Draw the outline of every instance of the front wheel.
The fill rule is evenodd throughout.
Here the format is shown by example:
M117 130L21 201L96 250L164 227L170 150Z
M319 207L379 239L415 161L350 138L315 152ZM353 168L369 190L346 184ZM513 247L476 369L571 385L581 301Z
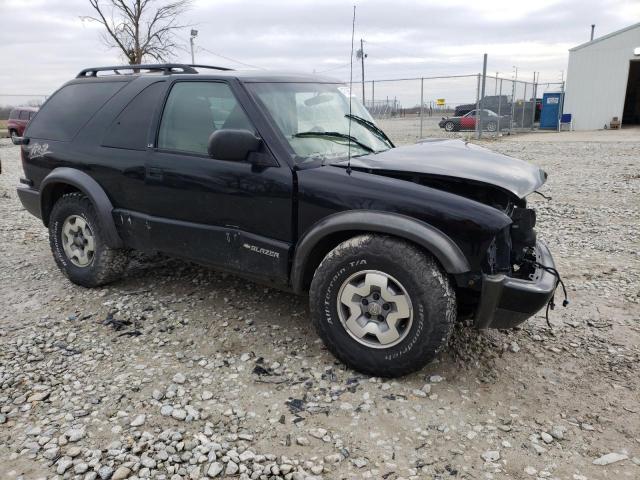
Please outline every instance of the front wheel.
M444 124L444 127L445 131L450 132L456 131L455 130L455 125L453 122L449 121Z
M18 136L17 131L12 129L11 131L10 129L10 137L12 141L16 141L15 140Z
M366 374L385 377L396 377L418 370L431 361L448 340L456 317L456 302L455 293L448 278L434 258L409 243L393 237L366 234L355 237L340 244L325 257L316 271L310 288L310 308L313 323L326 346L336 357L349 366Z
M80 193L71 193L63 196L56 202L52 210L49 221L49 231L50 245L56 263L60 269L72 282L85 287L97 287L119 279L124 271L128 262L128 253L124 250L110 248L105 243L101 223L91 201L84 195Z
M497 123L495 122L489 122L486 127L487 131L490 132L496 132L497 130Z

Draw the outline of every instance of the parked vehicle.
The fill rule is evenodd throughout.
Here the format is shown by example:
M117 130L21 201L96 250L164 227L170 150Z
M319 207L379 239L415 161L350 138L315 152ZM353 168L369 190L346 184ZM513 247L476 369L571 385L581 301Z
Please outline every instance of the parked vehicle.
M512 104L510 96L504 95L488 95L483 98L483 108L496 112L500 112L501 115L511 112ZM459 105L455 107L454 116L462 116L477 108L476 103Z
M457 140L439 139L398 148L374 122L360 102L336 80L314 76L229 71L184 65L167 64L86 69L52 95L16 143L20 145L25 176L17 190L23 205L49 228L50 245L57 265L73 283L93 288L118 279L127 265L130 250L158 251L206 264L309 297L311 320L328 349L347 365L373 376L399 376L421 368L445 345L457 318L473 318L478 328L508 328L519 324L548 304L559 281L549 248L535 237L535 211L527 207L526 197L546 182L546 173L534 165Z
M475 130L479 116L476 110L473 110L462 116L445 117L439 122L439 126L448 132L467 130ZM507 115L499 116L493 111L484 109L482 112L482 125L483 131L495 132L499 129L509 129L511 117Z
M7 124L8 131L11 138L22 136L29 122L35 115L38 109L34 107L23 106L25 107L17 107L11 110Z

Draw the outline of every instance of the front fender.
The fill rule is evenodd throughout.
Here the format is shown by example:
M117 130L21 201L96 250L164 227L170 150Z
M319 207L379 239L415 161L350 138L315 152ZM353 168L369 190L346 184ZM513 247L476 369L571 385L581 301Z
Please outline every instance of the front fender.
M64 184L73 186L86 195L92 202L100 219L105 237L105 241L108 246L112 248L121 248L123 243L118 233L112 216L113 206L105 192L99 184L91 177L87 174L77 169L65 167L59 167L51 171L43 180L40 185L41 210L43 223L48 227L50 211L53 207L52 196L56 185Z
M319 221L310 228L300 240L295 248L291 274L291 283L294 291L298 293L302 292L304 288L304 275L307 268L310 255L322 239L329 235L340 232L357 231L388 234L405 239L419 245L427 250L435 256L447 272L451 274L458 274L470 271L469 263L460 249L445 233L426 223L404 215L379 211L357 210L351 210L330 215Z

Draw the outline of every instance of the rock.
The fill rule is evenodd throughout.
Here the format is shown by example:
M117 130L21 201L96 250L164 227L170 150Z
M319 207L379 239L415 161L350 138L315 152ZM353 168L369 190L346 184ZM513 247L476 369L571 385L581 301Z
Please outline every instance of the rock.
M131 473L131 471L128 467L124 466L119 466L115 471L113 475L111 480L124 480L128 478Z
M185 410L181 409L173 409L171 413L172 417L178 420L183 420L187 417L187 413Z
M520 350L520 348L517 342L514 341L510 343L509 350L514 353L518 353Z
M88 468L89 468L87 464L83 462L81 462L74 465L74 473L78 474L82 474L86 472L87 472Z
M227 464L226 470L225 471L225 475L235 475L239 470L239 469L238 465L234 462L230 460Z
M152 458L149 457L145 455L143 455L140 459L140 464L147 468L152 469L156 467L156 461Z
M592 462L595 465L600 465L602 466L607 465L628 459L628 455L614 452L603 455Z
M57 465L56 472L60 475L62 475L72 466L73 462L71 458L66 456L61 458L57 461Z
M314 437L314 438L321 439L327 434L327 430L323 428L316 428L318 429L313 429L309 431L309 434Z
M321 465L313 465L310 470L314 475L318 475L322 473L324 469L325 468Z
M540 435L543 441L548 444L552 443L554 439L553 438L551 435L545 432L541 432L541 434Z
M308 446L310 443L307 437L297 437L296 439L296 443L301 446ZM322 438L321 436L320 438Z
M201 399L204 401L209 400L212 398L213 398L213 393L209 391L203 391L201 395Z
M137 427L141 426L145 423L146 417L144 414L139 414L141 415L137 415L130 424L131 427Z
M184 384L186 380L186 378L182 373L178 373L173 376L172 381L177 384Z
M439 375L433 375L429 377L429 382L432 383L439 383L443 381L444 379L445 378Z
M368 464L367 460L361 457L359 457L351 460L351 462L355 467L359 469L362 468Z
M500 455L499 451L486 451L481 455L485 462L494 462L499 460L500 459Z
M112 478L113 472L113 468L105 465L99 468L97 473L101 480L109 480Z
M534 476L537 474L537 470L533 467L531 466L527 466L524 470L527 475Z
M161 415L166 416L171 416L174 409L173 408L171 405L163 405L160 411Z
M209 467L207 471L207 475L212 478L217 476L222 472L224 468L222 464L218 462L213 462Z
M69 430L65 434L69 442L76 442L80 440L85 437L85 432L84 428L73 428Z

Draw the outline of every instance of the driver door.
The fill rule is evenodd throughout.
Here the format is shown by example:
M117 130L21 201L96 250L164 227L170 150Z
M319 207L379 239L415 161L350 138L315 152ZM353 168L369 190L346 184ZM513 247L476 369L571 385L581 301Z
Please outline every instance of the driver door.
M278 283L287 281L288 255L292 240L292 173L288 165L279 165L263 141L260 152L252 152L245 161L229 161L212 158L207 154L208 140L213 131L228 129L249 130L260 136L230 84L224 81L175 81L170 90L160 119L155 148L150 154L146 166L146 181L148 197L145 223L150 243L158 250L217 266L224 269L267 279ZM256 156L260 156L260 166L254 165Z

